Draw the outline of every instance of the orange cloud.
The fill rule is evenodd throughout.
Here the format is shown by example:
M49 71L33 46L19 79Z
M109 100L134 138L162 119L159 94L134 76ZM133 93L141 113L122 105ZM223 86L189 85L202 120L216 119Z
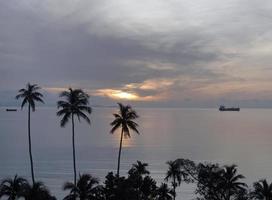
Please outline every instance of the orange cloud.
M133 83L125 85L124 88L131 89L151 90L154 90L167 88L171 86L175 83L176 80L174 79L150 79L152 80L147 80L141 83Z

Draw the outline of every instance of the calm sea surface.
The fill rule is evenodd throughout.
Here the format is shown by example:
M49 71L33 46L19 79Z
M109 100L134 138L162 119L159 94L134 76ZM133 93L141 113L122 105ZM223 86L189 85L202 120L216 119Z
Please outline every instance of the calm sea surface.
M218 162L224 164L238 164L239 172L245 175L248 185L261 178L267 178L271 181L270 177L272 170L272 110L258 109L243 109L239 112L220 112L215 109L142 109L137 109L140 116L139 122L141 135L132 134L131 138L124 141L121 163L121 174L125 175L131 164L138 160L148 162L151 174L158 182L162 182L167 168L166 161L178 158L187 158L197 161L203 161ZM62 190L62 186L65 181L73 181L72 166L71 131L71 123L64 128L60 128L59 120L56 116L56 108L38 108L36 112L32 114L32 133L33 151L36 179L45 182L49 187L54 195L61 199L66 195ZM113 135L109 134L110 127L109 123L113 120L112 114L116 109L104 108L95 108L91 116L92 126L88 125L84 122L75 124L76 138L77 169L80 173L89 172L103 180L107 172L116 170L119 139L119 131ZM29 178L30 174L27 140L27 111L7 112L2 108L0 112L0 179L17 174ZM193 186L184 184L179 189L178 194L179 198L191 199L193 195Z

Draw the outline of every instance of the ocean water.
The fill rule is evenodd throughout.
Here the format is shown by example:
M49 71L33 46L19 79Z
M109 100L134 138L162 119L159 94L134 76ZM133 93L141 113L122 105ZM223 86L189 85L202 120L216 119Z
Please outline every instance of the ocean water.
M124 140L121 161L121 175L125 175L131 164L138 160L149 163L149 169L153 177L159 182L163 181L167 168L166 161L178 158L186 158L196 161L218 162L224 164L237 164L240 172L246 176L245 180L249 185L262 178L267 178L271 181L270 177L272 169L272 109L243 109L239 112L220 112L215 109L163 109L139 108L136 109L140 116L138 122L140 126L140 135L132 133L132 138ZM64 128L59 127L59 119L56 115L56 108L37 108L36 112L32 114L32 132L33 154L36 179L42 181L47 184L53 194L62 199L66 193L61 189L64 182L73 180L71 137L71 123ZM75 123L77 166L79 173L90 173L100 178L102 183L108 171L116 171L118 149L120 133L110 134L110 123L113 119L112 113L117 109L111 108L94 108L91 117L91 126L83 121ZM30 179L30 173L27 137L27 111L7 112L2 108L0 112L0 178L4 178L18 174ZM178 199L192 199L194 195L194 185L183 184L178 189Z

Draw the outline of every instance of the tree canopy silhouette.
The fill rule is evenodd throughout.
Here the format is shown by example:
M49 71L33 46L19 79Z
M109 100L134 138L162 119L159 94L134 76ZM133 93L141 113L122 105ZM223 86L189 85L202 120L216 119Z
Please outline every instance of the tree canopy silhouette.
M130 169L128 173L131 174L137 174L141 176L143 175L147 175L151 173L147 170L148 164L146 163L142 163L142 162L137 160L137 162L133 164L131 169Z
M50 192L46 186L41 182L36 182L32 185L27 184L24 190L24 196L25 200L56 200L56 198L50 194Z
M0 198L5 196L8 197L9 200L14 200L24 196L24 190L28 184L27 180L23 178L16 175L15 176L13 179L9 178L2 180L1 184L0 185Z
M172 199L174 195L174 194L173 190L170 189L166 183L162 183L160 187L157 190L157 195L156 200L172 200Z
M269 184L266 179L265 179L254 183L253 186L254 190L252 191L251 195L254 199L263 200L272 200L272 183Z
M65 183L64 188L64 190L70 190L70 194L69 194L63 199L66 200L72 200L76 199L83 200L87 200L91 199L95 200L100 198L100 186L97 184L99 183L98 179L89 174L82 174L84 175L79 175L79 178L75 186L72 182L69 182Z
M167 162L168 168L168 170L166 174L165 180L168 181L170 179L172 179L173 193L174 200L175 200L176 196L176 187L180 185L182 181L186 181L186 182L190 179L186 178L188 177L188 174L180 168L180 166L178 162L176 161L169 161Z

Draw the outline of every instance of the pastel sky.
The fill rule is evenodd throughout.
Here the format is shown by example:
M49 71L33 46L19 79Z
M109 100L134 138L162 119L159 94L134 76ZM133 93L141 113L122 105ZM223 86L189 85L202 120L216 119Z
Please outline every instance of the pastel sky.
M42 86L48 102L53 103L58 93L68 87L82 88L90 94L92 104L110 105L118 101L125 102L141 106L186 107L215 107L221 104L249 107L272 107L272 0L196 0L192 1L182 0L82 0L0 0L0 105L6 105L13 100L17 90L25 86L26 82L36 83Z

